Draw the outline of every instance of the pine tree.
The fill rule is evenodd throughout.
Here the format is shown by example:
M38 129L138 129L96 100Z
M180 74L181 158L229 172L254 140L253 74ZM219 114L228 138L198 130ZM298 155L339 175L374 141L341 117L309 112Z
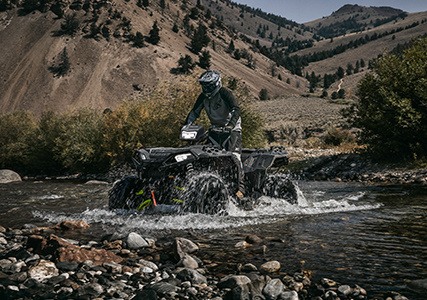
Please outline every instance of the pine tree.
M184 56L186 57L182 57L178 60L178 64L180 72L185 74L189 74L194 69L195 65L192 59L188 54Z
M160 0L159 6L162 8L163 11L166 7L166 5L165 0Z
M144 47L145 46L144 39L144 38L141 32L138 31L136 34L135 39L134 41L136 46L140 48Z
M201 23L195 32L191 41L191 51L196 54L197 54L201 51L203 47L207 46L209 44L210 40L209 36L207 34L207 28L203 25Z
M62 52L59 54L58 59L58 63L49 67L49 70L57 76L59 77L63 76L69 71L71 66L66 48L64 48Z
M235 47L233 39L231 39L228 47L228 51L231 53L235 51Z
M155 21L152 28L149 33L149 37L147 39L148 42L154 45L156 45L158 44L160 40L160 36L159 34L160 30L158 26L157 25L157 21Z
M211 60L211 56L209 51L207 50L203 50L205 51L202 51L200 56L199 57L199 66L204 69L209 69L211 65L210 58Z

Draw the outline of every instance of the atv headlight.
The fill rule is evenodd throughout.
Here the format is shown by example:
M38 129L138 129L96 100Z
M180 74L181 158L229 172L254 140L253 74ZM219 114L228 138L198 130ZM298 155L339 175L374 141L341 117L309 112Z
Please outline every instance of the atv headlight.
M185 140L194 140L196 138L197 134L197 132L195 131L182 131L181 134L181 138Z
M186 153L184 154L180 154L175 156L175 160L178 162L180 162L190 158L193 155L190 153Z

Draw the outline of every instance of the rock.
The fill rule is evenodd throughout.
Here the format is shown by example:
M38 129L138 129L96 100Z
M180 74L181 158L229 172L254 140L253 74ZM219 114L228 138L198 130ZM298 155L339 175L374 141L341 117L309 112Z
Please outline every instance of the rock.
M147 288L155 291L157 295L161 295L166 296L170 295L173 293L177 292L179 289L180 288L167 282L162 281L157 283L156 283L148 287Z
M263 290L263 294L264 294L267 300L276 300L284 291L285 286L284 285L280 279L274 279L269 282L266 285Z
M15 172L10 170L5 169L1 169L3 170L0 170L0 184L4 184L14 182L21 182L22 180L18 173Z
M37 235L33 235L28 238L27 245L28 248L33 248L35 253L43 255L52 255L56 262L82 262L86 260L91 260L94 264L99 265L108 262L122 263L124 259L110 251L103 249L85 249L75 245L66 242L62 239L54 235L51 235L46 238Z
M182 281L189 281L193 284L200 284L207 283L207 279L197 271L192 269L187 268L183 268L177 275L177 278L181 280Z
M103 248L107 250L114 250L114 249L118 250L122 250L123 245L123 241L121 240L117 240L110 242L104 241L104 245Z
M158 270L158 266L154 263L153 262L142 259L139 259L137 265L140 266L150 268L151 270L156 271Z
M244 272L256 272L258 270L256 266L250 263L249 263L247 264L246 264L241 267L241 271Z
M338 287L338 293L346 297L352 293L353 292L352 288L348 285L342 285Z
M237 248L246 248L251 245L245 241L239 241L241 242L237 242L234 247Z
M64 272L73 271L77 270L78 266L78 263L72 262L58 262L57 264L56 262L56 267L60 270Z
M227 294L226 295L228 299L259 299L261 298L255 298L253 297L251 298L251 293L250 289L248 285L242 285L234 288Z
M111 263L103 263L102 266L110 273L118 274L122 273L122 265L119 264L114 262L109 262Z
M255 235L250 235L246 237L245 240L247 242L250 244L262 243L262 239Z
M11 260L7 259L1 259L0 262L0 269L5 270L9 269L9 267L14 263Z
M415 280L408 283L408 287L412 290L413 290L421 294L427 294L427 279L421 279L419 280Z
M94 180L90 180L86 182L85 185L109 185L109 183L104 181Z
M190 254L195 252L199 250L199 248L195 243L190 240L183 238L175 238L173 246L174 246L174 252L175 256L178 260L183 258L185 254Z
M251 281L247 276L241 275L229 275L220 280L217 286L221 289L228 288L232 289L238 286L245 285L249 284Z
M13 281L14 282L20 283L24 282L27 278L28 277L27 272L18 272L20 273L15 273L9 276L9 280Z
M178 267L181 267L193 269L197 269L199 266L198 262L190 255L188 254L184 254L184 255L181 259L177 264Z
M145 240L145 239L141 237L138 233L132 232L128 234L129 235L125 238L125 242L126 244L128 249L132 249L133 250L137 249L144 248L148 247L149 245Z
M89 228L89 226L86 222L82 221L77 221L65 220L61 222L52 227L53 229L64 230L78 230L85 229Z
M285 291L280 295L279 299L282 300L296 300L300 299L298 297L298 293L295 291Z
M280 263L277 261L270 261L268 262L267 262L262 265L261 265L260 269L264 271L265 272L269 273L273 273L279 271L281 267Z
M34 266L29 268L28 273L28 277L34 279L38 281L43 281L52 277L55 276L59 275L59 272L54 263L46 260L39 260L37 264L37 265Z
M76 291L76 293L79 297L88 296L91 298L94 298L100 296L104 291L103 287L100 284L96 283L89 283L79 287Z
M326 288L330 288L336 286L337 284L336 282L327 278L323 278L322 280L321 278L321 284Z

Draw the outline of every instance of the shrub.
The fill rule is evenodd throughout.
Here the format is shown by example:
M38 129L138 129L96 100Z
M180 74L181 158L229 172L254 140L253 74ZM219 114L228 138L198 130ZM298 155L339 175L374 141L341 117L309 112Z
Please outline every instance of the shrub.
M345 144L355 143L356 139L356 137L348 130L346 130L334 127L331 127L327 129L327 133L324 137L324 144L330 146L339 146Z
M31 150L28 146L28 141L32 140L34 136L36 128L36 119L32 113L21 111L17 111L12 113L0 116L0 168L7 168L19 172L25 171L26 167L31 161Z
M77 18L75 13L71 14L66 15L64 21L61 25L61 33L64 34L72 36L74 36L77 32L79 30L80 24L79 20Z
M148 42L154 45L156 45L158 44L160 40L160 36L159 34L160 30L157 24L157 21L155 21L153 25L151 31L150 29L149 35L147 39Z
M211 60L211 55L209 51L207 50L203 50L205 51L202 51L200 56L199 57L199 66L204 69L209 69L211 65L210 58Z
M269 99L268 90L264 88L259 92L259 99L262 100L267 100Z
M188 54L183 57L181 57L178 61L178 69L179 73L188 74L194 69L195 65L193 62L192 58Z
M92 109L87 108L83 108L74 112L63 114L58 125L59 135L55 142L56 148L58 152L59 158L65 168L72 171L79 172L96 172L105 171L109 166L107 158L108 157L103 148L104 139L103 135L104 131L104 120L102 114Z
M427 152L427 113L426 109L427 89L427 38L423 38L416 41L412 47L399 55L388 54L377 60L372 64L375 74L367 74L359 83L357 94L361 100L345 113L350 123L357 128L361 128L360 141L366 144L371 152L380 156L393 158L405 156L410 157L425 156Z

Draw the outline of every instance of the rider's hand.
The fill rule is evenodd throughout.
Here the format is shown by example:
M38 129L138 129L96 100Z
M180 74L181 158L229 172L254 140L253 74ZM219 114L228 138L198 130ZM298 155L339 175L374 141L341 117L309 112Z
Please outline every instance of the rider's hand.
M231 133L231 132L233 128L231 125L227 125L224 127L224 131L227 133Z
M184 125L181 129L182 130L187 130L192 124L193 123L188 123Z

